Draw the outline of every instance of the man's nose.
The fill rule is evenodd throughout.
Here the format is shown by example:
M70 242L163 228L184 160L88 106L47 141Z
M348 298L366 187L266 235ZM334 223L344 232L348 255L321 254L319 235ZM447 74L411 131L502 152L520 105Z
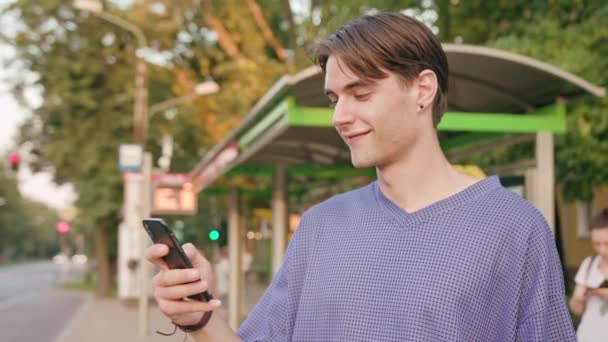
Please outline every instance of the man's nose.
M350 124L354 122L355 117L353 114L352 108L348 105L346 101L338 100L334 108L334 112L332 118L333 126L338 127Z

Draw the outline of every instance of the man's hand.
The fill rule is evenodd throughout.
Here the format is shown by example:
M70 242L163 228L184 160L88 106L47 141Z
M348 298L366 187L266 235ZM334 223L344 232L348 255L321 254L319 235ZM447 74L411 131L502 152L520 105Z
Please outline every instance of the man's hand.
M221 307L221 301L214 299L208 303L186 299L186 297L208 290L214 295L215 291L215 278L210 264L196 249L193 245L188 243L183 245L183 249L193 265L193 269L180 269L170 270L162 258L168 254L170 248L163 244L156 244L149 247L146 251L146 258L155 265L160 268L160 272L153 278L153 293L161 311L175 323L179 325L192 325L199 322L204 312L213 311Z

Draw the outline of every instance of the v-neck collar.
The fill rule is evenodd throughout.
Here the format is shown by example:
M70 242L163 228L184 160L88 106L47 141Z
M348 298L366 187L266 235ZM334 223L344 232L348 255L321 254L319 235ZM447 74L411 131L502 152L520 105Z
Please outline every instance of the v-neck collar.
M378 180L372 183L373 192L380 207L387 211L397 222L399 226L406 227L416 225L437 214L451 209L498 188L502 187L498 176L491 176L475 183L461 191L444 199L431 204L423 208L410 213L406 211L384 195L381 190L379 185Z

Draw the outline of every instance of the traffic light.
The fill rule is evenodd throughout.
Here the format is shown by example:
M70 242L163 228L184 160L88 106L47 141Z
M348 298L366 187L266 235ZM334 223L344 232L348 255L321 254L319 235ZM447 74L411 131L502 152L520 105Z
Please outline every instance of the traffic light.
M21 158L18 152L11 152L9 155L9 160L11 169L13 172L17 172L19 168L19 163L20 165Z
M66 221L62 220L57 222L56 227L57 232L61 234L65 234L69 232L70 230L70 224Z
M213 241L217 241L219 240L221 235L219 231L215 229L214 229L210 231L208 235L210 240Z
M227 242L228 233L227 229L227 225L225 221L221 221L218 226L208 231L208 237L209 241L215 243L220 247L226 246Z

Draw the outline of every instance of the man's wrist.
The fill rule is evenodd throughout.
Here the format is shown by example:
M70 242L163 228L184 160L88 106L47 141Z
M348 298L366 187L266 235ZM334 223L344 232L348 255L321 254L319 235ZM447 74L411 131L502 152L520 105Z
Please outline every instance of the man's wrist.
M202 329L208 324L210 320L212 315L212 311L208 311L210 312L205 312L198 323L191 325L181 325L174 323L178 328L184 332L191 333Z
M224 342L241 341L234 331L230 328L228 324L219 312L218 313L219 309L214 311L214 314L204 328L197 330L193 332L189 333L193 340L198 342L209 341L220 341Z

